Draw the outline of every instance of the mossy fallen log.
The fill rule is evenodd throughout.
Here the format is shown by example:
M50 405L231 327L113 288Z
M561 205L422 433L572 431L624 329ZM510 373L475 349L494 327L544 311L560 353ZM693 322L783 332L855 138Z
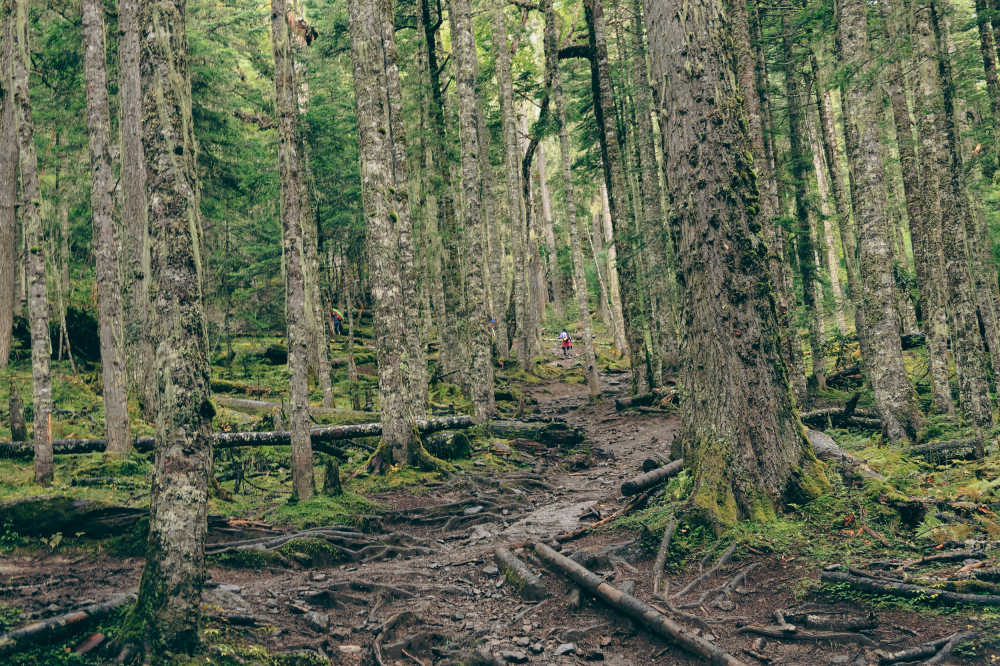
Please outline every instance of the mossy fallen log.
M984 453L983 442L975 437L967 439L943 441L913 446L906 450L908 454L919 457L932 462L941 462L958 459L980 459Z
M829 583L842 583L859 590L871 593L892 595L921 600L929 604L964 604L980 606L1000 606L1000 595L988 594L976 594L957 592L908 583L901 580L882 578L841 570L833 570L821 572L821 581Z
M541 600L547 596L544 585L540 576L529 569L525 563L506 548L501 546L494 549L494 557L497 564L509 582L517 588L519 592L525 599L533 601Z
M94 500L61 496L40 496L8 501L0 504L0 524L4 524L17 533L24 536L46 536L61 532L69 534L83 531L87 536L100 537L118 534L130 527L140 518L148 514L148 509L117 506Z
M524 439L537 441L550 446L557 446L563 448L569 448L583 443L586 439L584 432L580 429L569 425L564 421L533 422L509 420L491 421L488 425L489 434L505 439Z
M813 450L819 458L836 464L845 475L883 482L885 481L885 477L874 470L861 460L842 448L829 436L817 430L806 429L807 437Z
M468 436L461 432L451 431L431 433L424 441L424 445L428 452L435 457L447 460L466 459L470 457L472 452L472 446Z

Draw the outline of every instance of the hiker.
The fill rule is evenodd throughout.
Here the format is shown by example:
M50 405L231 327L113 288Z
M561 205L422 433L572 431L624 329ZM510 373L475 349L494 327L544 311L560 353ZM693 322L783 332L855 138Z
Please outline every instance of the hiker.
M334 332L335 335L343 335L342 326L343 321L343 317L341 313L335 308L331 308L331 312L332 316Z
M572 341L570 336L564 328L559 335L558 339L561 341L561 346L564 358L568 358L570 349L572 351Z

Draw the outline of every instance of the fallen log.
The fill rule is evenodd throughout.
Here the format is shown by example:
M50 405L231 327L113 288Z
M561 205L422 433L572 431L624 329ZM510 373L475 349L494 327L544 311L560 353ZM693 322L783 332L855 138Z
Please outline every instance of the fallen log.
M959 459L980 459L984 454L983 442L975 437L969 439L942 441L913 446L906 451L910 454L932 462Z
M678 459L664 466L628 480L623 483L621 487L621 492L623 496L631 496L660 484L680 472L683 466L683 459Z
M649 406L654 403L658 396L654 393L645 393L641 394L615 399L615 406L617 411L621 411L630 407Z
M861 372L861 366L857 364L846 367L829 375L826 380L828 386L845 385L851 383L859 383L862 381Z
M977 638L979 634L975 631L964 631L924 643L918 646L894 652L890 652L882 650L876 650L872 653L878 659L880 664L890 664L904 662L911 662L935 657L942 651L945 646L950 644L954 647L963 642Z
M497 564L509 582L514 585L525 599L535 601L545 598L547 594L540 576L529 569L526 564L505 547L499 546L494 551L494 557Z
M849 408L837 407L824 408L801 413L800 420L805 424L815 427L823 427L829 423L835 426L840 425L852 425L858 423L865 423L875 420L880 420L880 415L876 410Z
M547 445L568 448L581 444L585 441L585 435L581 429L570 426L564 421L533 422L509 420L491 421L488 425L489 434L505 439L524 439L537 441Z
M729 654L711 642L690 632L642 601L605 582L602 578L544 544L535 542L532 547L543 562L616 610L626 615L648 629L678 645L683 649L711 663L726 666L743 666L744 662Z
M557 542L562 543L573 540L582 536L591 530L611 522L622 516L627 514L645 502L649 496L649 492L644 492L633 499L629 504L606 517L594 523L586 525L570 532L558 535L554 538Z
M857 589L878 594L887 594L911 598L920 598L930 602L962 603L976 605L1000 606L1000 595L963 593L917 585L896 580L867 576L857 572L838 571L834 570L821 572L821 581L832 583L845 583Z
M347 455L343 450L329 443L363 437L377 437L381 435L381 422L359 424L315 427L309 431L314 450L346 459ZM251 446L290 446L290 433L286 431L270 431L266 432L242 432L220 433L212 435L211 442L215 450ZM62 455L101 452L106 450L106 441L102 439L69 439L52 441L54 453ZM421 435L444 430L467 428L475 425L471 416L453 416L430 419L417 420L416 425ZM29 458L33 456L33 443L24 441L14 442L0 442L0 459ZM133 447L137 452L146 453L153 451L155 444L154 437L138 437L133 440ZM564 423L562 428L569 429Z
M750 633L778 640L797 640L831 642L853 642L867 646L875 645L875 641L863 634L852 632L826 631L803 631L792 625L772 626L749 625L737 629L737 633Z
M25 498L0 503L0 524L7 524L12 531L25 536L46 536L61 532L68 534L83 532L89 537L100 537L124 533L142 517L148 515L148 509L110 505L96 500L58 496L42 496Z
M903 350L907 350L925 345L926 338L924 333L908 333L900 336L901 345Z
M808 429L806 431L807 437L813 450L820 459L837 463L843 473L864 479L880 481L885 481L885 477L874 470L865 463L842 448L829 436L819 431Z
M0 655L6 655L19 651L29 645L55 640L84 630L97 621L125 605L136 600L135 594L118 594L103 602L90 605L74 611L36 622L0 635Z

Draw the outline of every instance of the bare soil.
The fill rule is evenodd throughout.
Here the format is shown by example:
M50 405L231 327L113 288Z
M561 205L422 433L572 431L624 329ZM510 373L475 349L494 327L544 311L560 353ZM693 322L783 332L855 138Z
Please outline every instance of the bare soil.
M270 652L311 651L340 664L419 664L462 663L474 648L492 654L499 663L521 659L534 664L697 664L698 660L584 594L578 607L570 603L571 584L540 565L526 548L518 553L543 577L549 597L540 602L526 602L497 569L491 552L498 545L518 546L534 540L545 541L616 511L625 503L618 493L621 482L639 473L642 461L654 452L667 456L678 424L675 416L615 411L613 397L627 390L627 375L604 376L604 400L591 406L584 385L555 382L520 387L538 400L536 417L558 416L585 430L594 451L588 467L568 470L559 451L536 457L515 451L524 471L509 478L463 475L419 495L398 491L373 498L391 508L381 529L406 531L432 547L432 555L321 568L246 570L212 567L204 610L234 641L265 646ZM926 614L903 610L878 610L876 629L863 632L875 645L761 638L737 631L745 624L774 625L774 611L794 608L868 615L872 608L825 600L819 596L795 597L801 581L818 580L822 564L797 556L743 552L678 601L688 601L720 585L751 564L756 565L719 605L687 609L713 623L705 625L680 618L678 622L713 641L747 664L875 664L872 647L896 650L951 634L977 622L970 613ZM47 617L136 586L143 562L89 553L76 557L36 553L0 558L0 604L21 608L26 619ZM611 556L592 560L591 567L616 586L633 586L636 597L662 606L651 596L652 562L658 536L613 529L597 531L563 546L563 553L611 551ZM497 503L490 519L444 532L439 525L417 525L406 519L406 510L471 499ZM670 590L679 590L699 573L697 565L676 575L665 575ZM999 658L982 647L974 658L954 656L942 663L991 663ZM356 591L336 583L356 582ZM248 615L257 626L245 626Z

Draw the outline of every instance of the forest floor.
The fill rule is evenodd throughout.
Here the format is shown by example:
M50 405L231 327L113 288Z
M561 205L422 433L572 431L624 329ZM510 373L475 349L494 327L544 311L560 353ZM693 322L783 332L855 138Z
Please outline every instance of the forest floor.
M546 379L510 373L509 384L523 394L527 418L560 418L586 432L587 444L571 451L479 437L472 460L456 474L423 475L416 483L358 490L357 511L374 517L341 521L344 538L381 556L371 560L338 561L335 550L314 547L225 550L226 542L254 537L270 539L300 530L258 510L227 511L229 521L213 521L208 539L213 553L203 609L209 618L205 632L209 663L478 664L470 655L491 654L496 663L579 664L694 664L700 661L584 593L534 558L528 545L576 529L626 506L619 489L653 453L668 458L679 418L671 412L616 410L614 398L628 392L628 374L605 373L602 401L589 404L585 386L570 374L578 361L555 358L544 364ZM791 509L788 516L766 525L745 525L721 536L700 527L681 526L675 535L664 577L674 606L687 606L688 618L667 614L746 663L803 664L877 664L875 649L893 652L975 627L979 640L962 645L939 663L993 663L1000 660L1000 607L942 606L932 598L904 599L864 593L818 580L826 565L862 566L884 560L903 562L940 551L931 539L922 546L876 510L873 496L838 483L829 498ZM0 551L0 628L59 613L136 588L143 563L107 541L61 547L45 539L29 547L0 528L0 547L7 538L11 546ZM564 544L562 550L617 587L662 608L651 589L653 561L672 499L681 498L689 481L683 472L627 517ZM497 567L492 553L496 546L508 546L542 576L548 597L528 602ZM101 663L115 658L109 647L79 656L70 651L81 640L78 636L63 652L15 658L14 663ZM964 566L993 565L990 557L929 565L932 574L947 578ZM803 618L798 629L764 638L746 627L775 629L783 618ZM686 591L686 586L722 556L722 566Z

